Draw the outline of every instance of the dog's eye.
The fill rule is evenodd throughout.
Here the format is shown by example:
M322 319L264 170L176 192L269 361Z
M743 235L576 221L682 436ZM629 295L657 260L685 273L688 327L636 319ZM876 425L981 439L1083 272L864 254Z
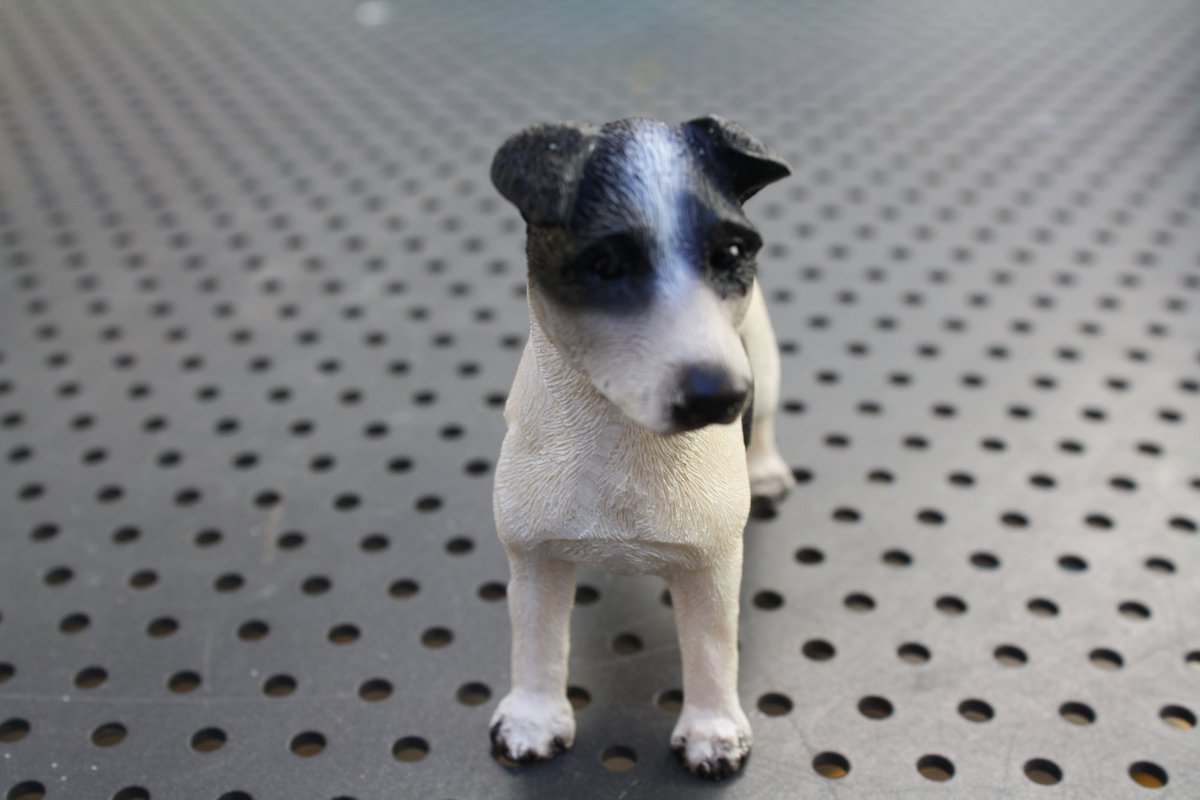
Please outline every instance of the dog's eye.
M624 275L627 271L626 259L614 248L606 246L600 246L594 248L587 253L583 259L585 268L590 274L603 280L614 280Z
M710 258L712 266L719 270L731 270L746 262L753 256L753 251L746 241L738 238L723 239L717 243L712 252Z

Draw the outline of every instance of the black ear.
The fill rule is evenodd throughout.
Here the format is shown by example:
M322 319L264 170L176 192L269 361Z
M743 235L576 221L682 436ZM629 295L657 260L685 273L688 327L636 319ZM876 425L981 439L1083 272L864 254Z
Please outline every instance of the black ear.
M736 123L715 115L710 115L684 123L682 127L691 147L710 163L731 188L740 202L744 202L766 186L791 174L789 166L761 142Z
M584 164L593 144L593 126L572 123L545 123L531 126L508 139L497 151L491 167L491 180L501 194L516 206L529 225L561 225L566 222Z

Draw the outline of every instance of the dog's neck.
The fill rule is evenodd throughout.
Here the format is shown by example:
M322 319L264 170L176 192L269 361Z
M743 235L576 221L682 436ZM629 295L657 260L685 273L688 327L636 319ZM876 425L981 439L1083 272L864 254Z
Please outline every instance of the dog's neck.
M558 405L583 405L591 407L602 405L617 411L595 387L584 373L573 365L570 361L550 339L543 328L531 302L530 307L530 330L529 345L536 367L536 371L552 400Z

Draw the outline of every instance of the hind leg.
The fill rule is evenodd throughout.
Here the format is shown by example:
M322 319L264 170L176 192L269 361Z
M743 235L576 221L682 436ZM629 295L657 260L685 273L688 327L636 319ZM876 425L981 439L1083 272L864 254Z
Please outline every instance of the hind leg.
M775 417L779 401L780 375L780 361L778 348L760 285L756 280L748 310L740 331L749 355L755 383L751 433L747 449L747 459L752 495L756 498L781 499L795 483L791 470L781 456L776 446Z

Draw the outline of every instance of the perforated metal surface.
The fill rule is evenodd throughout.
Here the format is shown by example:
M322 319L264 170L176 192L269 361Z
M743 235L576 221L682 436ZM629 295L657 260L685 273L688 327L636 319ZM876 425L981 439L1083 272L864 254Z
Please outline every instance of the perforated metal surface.
M0 792L7 797L236 800L547 797L1200 797L1200 403L1200 58L1200 9L1188 2L658 5L639 10L588 2L534 4L24 0L0 8ZM487 184L489 156L503 137L535 119L687 118L712 111L736 118L789 159L797 174L750 204L768 243L760 265L785 357L781 444L801 483L775 518L752 520L746 535L741 689L758 741L746 775L715 787L690 777L667 751L680 665L659 582L582 574L571 666L580 733L573 753L549 765L511 771L488 758L487 718L508 683L506 566L491 526L489 476L504 428L499 412L526 332L520 221Z

